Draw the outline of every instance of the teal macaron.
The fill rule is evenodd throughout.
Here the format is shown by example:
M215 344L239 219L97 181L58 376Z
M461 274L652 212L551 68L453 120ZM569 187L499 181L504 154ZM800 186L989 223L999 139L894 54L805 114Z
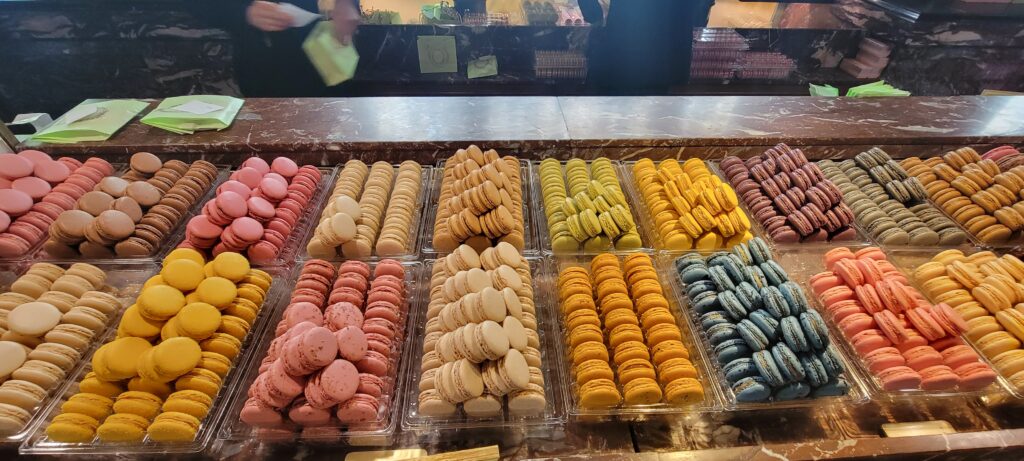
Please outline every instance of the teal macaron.
M713 347L728 340L735 339L741 339L741 336L738 331L737 325L730 323L723 323L714 325L706 331L709 341Z
M791 315L791 311L789 306L779 289L773 286L769 286L761 289L761 296L764 303L764 309L774 317L778 319Z
M810 307L806 296L800 286L796 283L792 281L787 281L778 287L783 296L786 300L794 314L807 311Z
M850 385L845 379L840 377L838 379L831 381L824 385L813 390L813 395L815 397L842 396L847 394L850 389Z
M760 264L759 266L771 285L775 286L779 286L789 280L788 274L785 271L776 261L771 260Z
M738 284L735 292L737 296L748 310L758 310L763 308L763 302L759 290L753 286L750 282L745 281Z
M817 356L825 368L830 378L834 380L840 377L844 370L844 367L838 353L833 345L829 345L825 350L819 352Z
M719 294L718 299L719 303L730 318L737 322L747 317L748 312L743 305L734 292L730 291L723 291Z
M708 268L708 272L712 281L717 285L719 291L732 291L736 289L736 283L743 281L741 280L733 280L724 267L720 266L712 266Z
M817 350L825 349L829 344L828 328L822 316L813 308L799 314L800 323L807 339L812 347Z
M783 318L779 323L779 329L784 342L794 351L799 352L811 352L811 347L798 318L794 316L788 316Z
M812 355L805 354L800 356L800 362L805 372L807 383L816 388L823 386L829 382L829 376L824 366L818 358Z
M758 376L760 375L752 359L748 357L744 357L732 361L723 366L723 371L725 374L726 380L731 383L735 383L744 378Z
M754 323L747 319L742 319L736 326L736 330L752 351L762 351L771 346L771 343L766 335Z
M775 401L784 401L801 399L806 397L810 394L812 389L811 386L804 382L800 381L797 382L789 383L775 390L773 397Z
M757 264L763 263L772 259L772 253L770 248L766 242L760 237L756 237L747 242L747 245L752 257L753 262Z
M765 379L759 376L744 377L731 386L738 402L762 402L767 400L772 394L771 389Z
M778 343L771 348L771 354L775 361L779 369L785 377L787 382L791 382L804 381L806 374L800 361L796 354L787 346L783 343Z
M772 317L770 314L763 310L750 311L747 319L752 323L772 342L778 341L779 321Z
M759 373L770 386L775 387L780 387L786 383L786 379L780 370L775 360L772 355L771 351L765 350L753 353L752 358Z
M731 339L723 342L714 347L714 351L719 364L723 365L741 358L750 356L752 352L743 339Z

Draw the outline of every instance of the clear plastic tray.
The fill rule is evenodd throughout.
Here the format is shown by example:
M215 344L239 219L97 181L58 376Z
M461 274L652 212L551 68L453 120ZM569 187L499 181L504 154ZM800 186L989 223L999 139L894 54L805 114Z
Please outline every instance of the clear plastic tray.
M839 338L839 341L834 341L848 358L857 365L857 371L861 375L871 394L894 399L925 397L978 397L1001 391L999 383L995 383L983 389L971 391L952 390L946 391L930 391L917 389L909 390L888 391L883 388L880 381L871 371L833 320L829 312L825 309L821 300L811 289L808 279L815 274L826 271L824 263L824 252L794 250L780 255L778 260L789 273L791 278L802 286L810 302L822 315L831 330L833 339ZM907 275L910 286L924 294L913 280L911 275ZM991 366L987 359L979 353L982 361ZM850 246L851 250L855 252L862 247ZM965 335L960 336L965 343L970 344ZM892 250L882 250L890 256Z
M659 279L673 314L676 318L676 324L683 334L683 344L690 353L690 359L697 371L699 380L704 388L704 400L684 407L662 403L647 405L631 405L621 404L615 407L600 409L588 409L579 407L575 380L572 370L572 362L567 341L568 333L557 297L557 278L563 269L573 266L580 266L589 269L592 258L581 256L569 257L555 256L553 263L552 273L546 275L538 286L546 295L550 317L548 321L563 333L557 344L562 361L560 373L563 379L563 386L566 390L566 397L568 414L585 420L604 419L600 417L615 417L620 420L640 419L649 415L692 414L719 411L723 408L719 386L713 384L718 378L709 371L706 361L690 324L684 320L678 297L674 295L664 274L659 270ZM658 261L654 259L654 263L657 269Z
M214 196L217 186L227 180L231 170L231 166L218 164L218 173L211 185L197 201L186 211L182 220L172 225L172 230L165 238L165 242L179 243L183 238L185 226L189 218L199 213L201 206ZM56 263L73 262L85 262L102 260L109 261L159 261L176 247L171 245L164 245L157 249L154 254L147 256L130 257L120 256L100 259L84 257L80 255L73 257L59 257L48 255L42 243L32 254L31 259ZM125 164L116 175L123 174L127 168Z
M934 256L945 249L932 248L928 250L918 249L891 249L885 250L890 262L906 276L911 285L930 301L934 302L921 287L914 277L913 273L915 268L932 260ZM1010 383L1007 376L1003 375L982 352L973 341L964 334L960 336L964 343L973 348L983 362L989 365L998 374L998 383L1010 394L1019 399L1024 399L1024 393L1019 389ZM981 251L977 249L970 249L956 248L962 250L966 256ZM994 389L990 386L987 388L977 392L990 393Z
M122 309L111 316L106 327L95 338L92 344L82 351L82 355L78 362L68 370L62 383L56 386L38 406L31 410L32 416L24 428L16 434L0 438L0 444L20 443L32 432L33 428L58 393L52 391L65 387L76 374L77 369L88 362L85 358L91 357L92 351L101 343L100 339L115 331L124 308L128 307L141 289L143 283L150 277L158 272L160 267L154 263L145 261L125 262L96 261L91 264L105 271L107 275L106 283L109 288L108 292L116 296L123 304ZM0 262L0 292L8 292L11 284L31 267L32 262ZM62 264L66 269L69 265Z
M300 247L306 244L305 240L309 235L309 227L318 224L319 212L322 208L322 203L333 187L337 171L337 167L317 167L321 174L321 179L314 194L303 213L299 217L293 232L288 235L282 248L275 259L266 263L252 263L253 268L267 268L290 265L294 263L300 253ZM185 222L202 213L202 207L210 200L214 198L216 189L229 179L230 173L224 177L212 187L214 193L207 196L207 200L202 202L200 206L195 207L194 211L183 220ZM175 248L184 241L186 228L183 224L174 238L167 241L171 249ZM204 252L207 257L209 252Z
M860 227L859 223L855 218L850 227L854 229L856 233L856 238L852 240L838 241L810 242L797 242L791 243L777 242L772 238L760 221L754 218L754 215L745 200L737 193L739 205L750 221L752 226L752 233L756 236L760 236L774 249L783 250L796 247L801 248L829 248L846 245L858 245L870 243L872 240L864 230ZM735 186L731 184L728 178L720 168L720 160L706 162L711 170L724 182L730 184L735 190Z
M535 306L537 310L538 332L547 406L541 414L527 416L508 415L505 408L499 416L482 418L470 417L460 410L450 417L431 417L418 414L419 381L421 374L419 363L423 353L425 334L426 312L430 300L420 303L423 312L416 314L417 322L411 330L413 342L406 377L405 392L406 398L402 429L419 433L455 429L506 428L522 428L557 425L564 422L565 399L562 387L554 384L562 382L557 370L562 369L561 358L555 345L558 333L550 319L543 302L538 302L539 290L535 290ZM534 287L542 286L543 277L551 277L544 268L545 260L538 258L526 258L530 265ZM429 297L431 275L435 260L426 260L421 283L425 296Z
M89 360L84 362L58 391L59 399L52 399L32 425L31 434L18 449L20 454L99 455L129 454L144 455L198 453L204 450L213 437L215 428L225 409L227 398L237 387L240 364L248 360L255 340L263 335L272 310L292 288L283 281L290 280L291 267L263 268L275 279L252 327L221 386L219 393L214 399L207 417L203 420L194 441L181 443L165 443L153 442L147 438L140 442L130 443L104 443L96 439L89 443L73 444L50 441L45 432L47 424L61 412L61 404L78 391L78 384L91 369L91 357L95 349L90 349ZM110 328L104 340L96 343L97 346L116 339L116 328Z
M274 329L289 304L289 296L282 296L273 310L262 338L253 349L242 369L241 376L233 388L222 420L217 431L217 439L237 441L254 439L277 442L320 440L342 443L348 445L366 445L367 440L374 445L386 445L393 438L401 414L404 378L410 363L409 359L412 329L418 320L416 316L422 310L423 290L419 283L422 277L423 263L405 260L402 264L406 270L405 277L407 312L401 319L403 332L392 355L400 360L385 380L386 387L382 398L377 420L357 425L345 425L333 418L330 424L303 429L302 425L286 422L281 428L255 428L240 420L239 415L248 397L247 391L258 376L261 363L274 339ZM300 263L285 286L293 287L302 268ZM372 269L377 263L370 263Z
M641 222L635 209L640 205L634 201L632 196L626 191L626 183L631 179L624 176L619 160L611 160L612 166L615 171L622 190L626 196L626 200L642 243L640 248L629 250L620 250L610 246L604 249L595 251L581 248L576 251L565 252L553 250L544 203L543 191L541 183L539 170L540 162L535 161L530 164L530 181L532 203L531 207L534 211L534 228L542 254L549 255L553 254L562 255L596 255L602 253L613 253L654 252L653 247L644 230L640 229ZM589 168L593 161L589 160L585 162ZM563 170L567 162L563 161L561 165Z
M636 161L619 162L621 170L620 175L623 180L623 184L630 201L636 206L633 211L640 219L637 224L646 234L641 237L658 252L669 252L677 255L697 251L696 249L686 250L675 250L667 249L660 235L657 231L654 220L649 211L647 204L640 191L633 170ZM743 207L741 202L741 209L748 217L751 222L752 226L749 232L755 237L764 235L760 227L749 214L747 209ZM713 174L715 173L714 165L705 159L704 163ZM715 250L728 250L723 247ZM728 183L724 178L723 182Z
M866 403L870 398L865 386L863 376L851 364L847 351L841 350L839 355L844 367L847 380L850 387L849 392L843 396L833 396L786 401L772 401L755 403L745 402L738 402L732 388L727 383L723 367L710 355L713 348L704 330L698 326L698 314L690 308L689 299L685 293L685 287L674 268L674 262L678 255L662 254L659 263L663 280L669 280L675 297L679 300L684 312L688 314L683 316L690 324L691 330L698 333L702 347L700 349L703 361L713 370L720 385L719 390L724 395L726 410L754 410L813 407L825 404L846 405ZM799 282L791 266L776 256L775 260L788 272L791 280ZM836 333L830 330L829 343L836 344ZM709 256L711 252L698 252L703 256Z
M437 213L440 207L439 203L442 183L444 176L445 159L436 165L433 175L429 198L426 202L431 209L425 214L422 232L421 253L427 256L444 256L433 247L433 238ZM540 254L534 233L534 227L532 223L532 211L530 207L531 200L530 173L529 161L520 159L520 168L521 187L522 191L524 247L522 253L525 257L536 256Z
M414 210L412 221L413 227L407 247L402 254L384 257L378 256L375 250L373 255L367 258L348 258L338 255L324 260L338 262L355 259L365 261L376 261L382 259L411 260L416 259L419 255L419 246L422 242L420 235L424 228L424 216L430 213L423 212L429 205L427 201L430 196L434 174L434 167L421 165L422 170L419 196L416 201L418 205ZM309 255L306 246L311 239L320 221L321 216L333 191L336 181L344 166L338 166L323 198L316 209L316 213L309 224L297 250L299 261L325 258L315 258ZM399 165L395 164L396 173Z

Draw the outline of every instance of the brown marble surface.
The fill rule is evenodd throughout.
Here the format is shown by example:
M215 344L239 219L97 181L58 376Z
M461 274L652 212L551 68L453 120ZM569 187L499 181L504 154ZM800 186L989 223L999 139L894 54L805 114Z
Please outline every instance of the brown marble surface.
M531 157L554 156L559 157L609 155L628 157L638 155L716 157L725 152L756 153L779 142L819 148L809 149L809 155L820 158L854 154L876 144L903 146L913 156L965 145L1024 144L1024 97L923 97L872 99L718 96L714 97L502 97L350 98L346 99L249 99L232 126L223 131L178 136L134 121L106 142L68 145L25 143L22 147L41 148L55 154L124 154L144 150L166 154L305 153L333 164L324 154L339 158L414 158L427 160L449 154L453 149L475 143Z

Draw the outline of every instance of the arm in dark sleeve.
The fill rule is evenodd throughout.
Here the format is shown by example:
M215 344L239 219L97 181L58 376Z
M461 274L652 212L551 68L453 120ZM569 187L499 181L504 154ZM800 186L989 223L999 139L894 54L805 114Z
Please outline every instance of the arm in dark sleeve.
M578 0L578 4L585 21L590 24L601 25L604 21L604 14L598 0Z

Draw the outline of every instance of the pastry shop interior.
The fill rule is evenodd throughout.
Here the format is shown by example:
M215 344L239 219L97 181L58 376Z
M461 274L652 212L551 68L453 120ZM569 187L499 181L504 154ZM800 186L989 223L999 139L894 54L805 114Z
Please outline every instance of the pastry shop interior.
M0 0L0 249L0 457L174 459L516 460L585 458L596 460L1024 459L1024 3L1006 0L810 0L804 3L727 0L324 0L191 2L180 0Z

